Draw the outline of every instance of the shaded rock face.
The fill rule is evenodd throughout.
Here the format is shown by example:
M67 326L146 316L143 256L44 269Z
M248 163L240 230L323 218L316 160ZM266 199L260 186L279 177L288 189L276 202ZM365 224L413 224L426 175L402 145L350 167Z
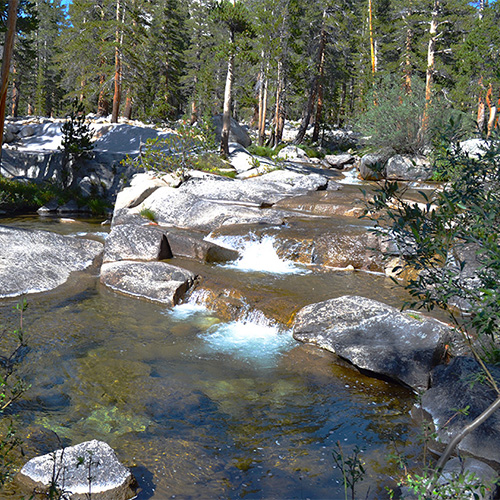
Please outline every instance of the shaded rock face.
M57 181L62 178L62 164L63 154L61 151L41 152L17 151L5 149L2 153L2 162L0 166L0 174L8 178L23 177L35 181L52 180Z
M345 153L347 154L330 155L326 155L324 159L327 164L332 168L340 169L340 170L344 168L344 166L354 163L355 159L351 154Z
M379 180L385 177L385 160L383 156L378 154L368 154L362 157L359 167L359 174L361 179L368 180Z
M28 490L48 491L53 480L54 467L55 467L57 488L64 493L64 498L72 500L84 500L88 498L90 490L92 499L101 500L129 500L135 497L135 480L130 471L121 464L112 448L104 442L94 440L31 459L21 470L16 477L17 481ZM89 475L92 479L89 486Z
M249 135L245 129L235 120L231 117L230 131L229 138L229 142L235 142L241 144L244 148L248 148L251 145L252 141ZM220 142L221 138L222 126L222 115L217 115L212 117L212 123L215 129L216 141Z
M496 399L496 393L487 383L477 380L483 373L479 365L474 359L466 357L457 357L447 366L442 365L438 366L433 370L431 378L431 388L423 394L420 407L432 417L437 433L437 437L441 444L435 444L439 448L447 444L454 435L478 416ZM497 468L500 464L500 415L498 410L482 424L459 443L458 450L491 463ZM487 366L495 379L500 384L500 368L495 366ZM456 409L463 409L469 406L468 415L457 413Z
M346 296L310 305L300 310L295 320L293 335L296 340L315 344L346 359L359 368L383 375L417 390L428 388L430 370L443 358L445 342L448 336L447 330L438 322L430 319L415 319L394 308L373 300L354 296Z
M64 283L72 271L80 271L90 266L103 249L103 244L96 241L73 237L42 231L36 231L0 226L0 296L5 297L50 290Z
M173 306L179 302L195 281L195 274L164 262L143 262L122 261L103 264L101 268L100 282L118 292L138 297Z
M410 181L419 180L427 180L431 178L433 172L429 162L424 156L418 156L396 155L388 159L385 169L387 179L394 180L406 180Z

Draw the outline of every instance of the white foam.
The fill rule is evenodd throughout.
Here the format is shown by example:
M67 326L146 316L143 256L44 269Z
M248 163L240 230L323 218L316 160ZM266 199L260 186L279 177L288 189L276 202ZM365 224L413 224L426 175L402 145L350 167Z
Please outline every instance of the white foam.
M254 239L249 240L239 236L231 237L226 235L225 237L211 238L211 240L221 245L238 250L242 256L238 260L224 265L224 267L236 269L245 272L260 272L278 274L296 274L309 272L308 270L291 261L283 259L279 257L274 246L275 240L274 236L263 236L260 240Z
M171 317L177 320L181 320L189 318L192 316L199 314L207 313L208 311L206 307L200 304L190 303L185 303L183 304L178 304L172 309L168 311Z
M294 344L291 332L281 332L277 326L256 323L244 321L234 321L234 322L219 324L214 326L201 336L210 352L214 352L228 354L250 364L262 367L273 367L281 354L289 350Z

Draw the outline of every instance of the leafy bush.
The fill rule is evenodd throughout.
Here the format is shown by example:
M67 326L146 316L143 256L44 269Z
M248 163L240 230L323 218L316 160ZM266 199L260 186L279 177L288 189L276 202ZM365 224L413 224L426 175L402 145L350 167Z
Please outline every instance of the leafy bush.
M97 196L88 198L84 197L75 189L65 189L55 183L49 182L38 183L30 182L23 182L0 177L0 209L13 213L31 212L35 211L55 198L59 203L63 204L73 199L76 200L79 206L89 205L93 215L101 215L109 210L111 206L109 202Z
M209 171L220 170L227 166L214 152L216 148L215 134L208 120L202 120L198 126L190 126L185 120L177 127L176 132L166 137L161 137L147 140L143 151L135 158L127 157L122 163L126 166L132 166L150 171L166 173L175 173L183 179L187 176L187 170L194 169Z
M399 82L386 79L379 83L374 89L366 111L358 119L354 126L354 130L364 136L369 150L382 151L388 155L399 154L421 154L431 147L436 137L440 134L452 115L457 115L458 112L448 109L440 104L437 96L433 98L433 103L427 110L428 116L427 127L422 128L422 122L425 105L425 89L423 83L415 77L412 81L412 93L406 93ZM460 124L465 127L465 119Z

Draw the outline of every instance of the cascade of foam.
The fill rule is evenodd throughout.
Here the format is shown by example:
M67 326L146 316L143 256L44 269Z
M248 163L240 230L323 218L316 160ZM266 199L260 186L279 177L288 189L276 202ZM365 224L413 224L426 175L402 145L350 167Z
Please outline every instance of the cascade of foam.
M249 364L269 368L275 366L280 355L292 348L295 343L290 331L281 331L278 326L259 318L258 322L247 320L242 320L218 324L210 328L201 336L204 341L208 353L220 353L230 355L234 358Z
M209 237L208 239L222 246L226 246L240 251L241 256L237 261L224 266L246 272L262 272L278 274L295 274L307 272L307 270L291 261L283 259L278 255L274 246L275 240L275 236L265 235L259 239L254 235L250 235L250 240L248 237L236 236L226 236L213 238Z

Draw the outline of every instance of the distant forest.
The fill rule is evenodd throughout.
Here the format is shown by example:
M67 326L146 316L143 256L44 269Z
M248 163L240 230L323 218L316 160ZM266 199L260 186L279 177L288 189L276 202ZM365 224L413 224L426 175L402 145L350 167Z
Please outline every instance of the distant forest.
M398 87L406 94L419 93L424 103L467 113L483 130L496 125L500 94L500 6L498 2L474 5L465 0L246 0L210 2L203 0L75 0L67 7L59 0L20 0L17 28L7 99L7 115L63 116L75 98L84 104L85 112L163 122L185 117L193 122L203 115L222 114L228 87L232 97L229 110L234 118L251 124L271 143L280 142L284 120L301 120L301 130L314 123L314 138L318 138L324 128L349 125L389 87ZM3 0L1 37L5 36L8 4Z

